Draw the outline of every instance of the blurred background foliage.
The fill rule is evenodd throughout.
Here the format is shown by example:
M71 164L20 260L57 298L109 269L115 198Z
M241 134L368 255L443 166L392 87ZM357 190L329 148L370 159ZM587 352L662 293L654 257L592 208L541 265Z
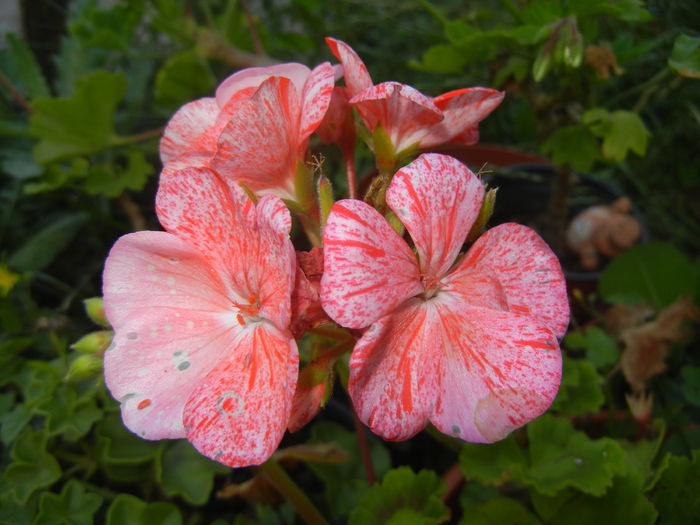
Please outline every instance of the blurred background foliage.
M0 524L154 524L299 523L300 519L255 469L230 470L199 456L187 442L146 442L126 432L101 378L101 356L112 337L98 301L83 302L100 294L102 264L117 236L139 229L158 229L153 208L158 169L157 142L170 115L185 102L209 94L235 69L292 60L312 65L331 58L322 38L331 35L351 44L367 64L374 81L399 80L432 95L471 85L493 86L508 92L504 104L481 125L482 141L550 158L563 187L579 184L577 170L631 198L644 219L647 242L614 259L591 280L570 283L574 316L565 343L563 384L551 412L494 446L463 444L429 431L401 444L368 439L378 483L370 486L362 462L348 402L340 387L318 420L283 441L278 460L332 523L618 523L698 523L700 505L700 348L691 326L699 320L700 274L700 13L694 0L501 0L459 1L178 0L28 0L20 2L22 27L5 36L0 53L0 433L1 449ZM534 207L552 206L547 194Z

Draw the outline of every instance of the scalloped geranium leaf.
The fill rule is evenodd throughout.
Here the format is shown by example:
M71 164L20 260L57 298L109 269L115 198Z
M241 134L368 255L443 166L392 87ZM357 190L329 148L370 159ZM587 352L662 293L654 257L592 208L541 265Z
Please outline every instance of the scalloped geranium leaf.
M182 525L182 517L177 507L173 504L164 502L148 503L128 494L120 494L114 500L107 513L107 518L106 525Z
M544 496L539 496L537 505L539 509L546 505L546 499L556 500L557 511L547 518L547 523L565 523L569 525L589 525L595 523L633 523L637 525L652 525L656 520L658 513L652 504L643 493L641 484L636 476L615 477L612 485L605 494L598 497L576 491L567 491L565 501L557 497L551 498Z
M17 436L22 431L32 418L33 414L31 410L24 404L16 405L13 410L6 413L0 418L0 439L3 444L7 445L13 442Z
M588 126L591 132L603 140L602 148L604 157L614 161L623 161L631 150L641 157L645 155L650 134L639 115L631 111L619 110L610 112L602 108L594 108L585 112L583 116L583 123Z
M214 475L230 472L230 468L202 456L187 440L178 440L170 445L159 459L157 463L157 479L161 484L166 493L170 496L180 496L189 503L196 505L203 505L209 500L214 484Z
M627 468L625 462L625 453L617 442L609 438L591 439L582 432L574 430L570 421L546 414L527 425L527 432L530 444L530 467L523 472L522 481L534 487L544 495L553 495L564 488L572 487L591 495L600 496L611 486L614 475L624 473Z
M511 434L506 439L490 444L483 444L465 443L461 449L459 458L460 466L467 479L472 479L487 483L499 483L514 477L525 466L527 459L516 439L515 434Z
M94 399L85 393L79 399L75 390L67 387L63 387L58 389L50 399L39 407L38 411L48 416L46 426L49 436L62 435L68 441L76 441L82 437L91 429L93 424L103 417L103 412L96 405Z
M95 512L100 508L104 500L102 496L86 491L83 485L75 479L71 479L63 488L60 494L46 492L41 495L39 507L40 511L32 525L92 525Z
M574 359L564 356L562 382L558 393L550 409L568 415L579 415L589 412L596 412L605 400L602 391L602 379L590 362L582 359Z
M561 166L567 165L576 170L584 172L589 172L601 155L600 147L597 139L588 129L580 125L571 125L557 129L542 145L542 151L550 156L554 164Z
M500 497L488 501L478 506L464 509L464 515L459 525L541 525L542 523L537 517L516 500L509 498Z
M678 524L695 523L700 515L700 464L700 451L694 449L691 459L685 457L671 456L668 460L668 465L652 491L651 498L661 516L660 524Z
M632 442L625 440L618 441L626 453L626 461L630 476L636 476L644 486L645 491L653 485L661 474L665 465L663 464L654 468L653 465L658 454L661 444L666 436L665 432L666 428L664 420L659 419L654 421L650 428L653 428L656 434L653 439L642 439Z
M308 467L324 482L326 499L334 516L338 518L347 517L356 506L364 489L368 486L365 471L362 463L356 435L337 424L329 422L318 422L312 426L309 443L333 443L349 455L347 461L339 464L307 463ZM373 438L369 438L370 451L376 475L381 478L390 468L390 460L389 455L381 441Z
M34 151L36 160L42 164L74 156L93 154L118 142L114 129L114 113L127 88L127 79L123 73L113 73L105 71L98 71L81 78L73 96L66 98L37 98L32 105L34 111L31 117L31 132L39 141Z
M358 505L352 513L349 520L349 525L382 525L388 523L397 523L400 518L410 517L411 522L424 524L441 523L449 518L449 510L440 499L441 494L446 490L445 484L433 471L423 470L416 474L408 466L389 471L384 477L382 482L367 489L364 493ZM421 521L416 521L417 516L421 516Z
M690 78L700 79L700 37L694 37L684 34L679 34L675 41L671 55L668 61L669 66L679 75Z
M144 469L150 467L150 462L154 460L164 445L162 442L147 441L139 438L125 428L118 414L112 414L97 424L97 441L101 456L101 466L109 478L118 481L130 482L142 480Z
M7 491L20 504L25 504L36 490L50 486L60 478L61 474L60 466L54 457L46 451L47 436L45 431L41 430L35 432L28 428L17 438L12 451L13 461L5 471L3 475L3 491Z

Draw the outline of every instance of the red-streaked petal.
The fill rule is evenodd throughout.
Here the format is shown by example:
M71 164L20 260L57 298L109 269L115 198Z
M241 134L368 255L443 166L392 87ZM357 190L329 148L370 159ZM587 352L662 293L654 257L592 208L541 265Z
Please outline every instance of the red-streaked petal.
M323 306L330 317L343 326L354 328L366 327L408 298L423 291L414 254L383 217L372 207L358 200L347 199L335 202L324 230L324 272L321 282L321 297Z
M115 331L114 340L104 357L106 383L113 396L122 403L122 418L129 429L147 439L155 439L183 437L182 410L189 394L211 370L228 349L237 325L229 301L221 292L223 286L198 253L185 242L166 232L139 232L124 236L115 243L105 263L104 292L106 314Z
M550 405L557 393L561 378L561 355L555 335L534 318L519 316L512 313L472 307L462 302L461 297L445 293L435 297L435 306L441 318L444 353L439 363L437 401L430 420L443 433L472 442L493 442L504 438L512 431L542 414Z
M312 70L306 82L303 87L302 96L302 105L299 127L299 142L306 140L316 129L320 124L329 106L334 84L334 70L329 62L325 62Z
M272 229L276 231L285 237L289 236L291 230L292 222L291 215L288 208L280 198L273 195L266 195L261 198L256 207L257 211L258 221L266 221Z
M541 237L532 229L518 224L508 223L491 228L478 239L459 264L444 281L446 288L461 294L468 303L492 308L470 293L474 283L486 279L497 278L499 291L505 299L506 309L516 314L533 317L559 337L565 334L569 321L569 307L565 279L558 259Z
M428 134L421 139L420 148L426 148L450 142L455 142L470 145L478 141L478 128L473 129L502 102L505 94L499 91L487 88L476 87L467 88L443 94L433 99L436 106L443 112L444 120L430 129Z
M439 280L453 263L481 207L484 194L483 185L467 167L452 157L438 154L423 154L410 164L397 172L386 194L387 203L407 228L415 244L419 257L421 272L429 283Z
M432 100L410 86L394 82L386 82L371 87L352 97L349 102L356 107L368 128L372 131L378 124L383 126L387 132L397 152L401 151L410 146L419 143L428 129L444 119L442 113Z
M254 67L241 70L231 75L220 84L216 91L216 101L221 109L228 103L231 96L242 90L249 88L257 88L266 80L274 76L289 78L294 84L298 93L301 93L304 85L310 73L310 69L305 65L297 63L284 63L278 65L263 67Z
M327 37L326 41L331 51L342 64L343 66L345 82L351 97L372 86L372 81L366 67L360 58L352 48L343 41Z
M228 187L208 169L189 169L161 176L156 206L159 219L166 229L184 239L201 253L204 258L220 276L226 296L235 302L247 304L252 296L255 303L260 303L260 315L272 321L280 328L288 327L291 316L291 296L295 274L295 254L290 239L279 230L285 226L284 213L274 199L264 201L261 210L252 208L252 204L242 190L235 185Z
M263 83L253 96L240 106L230 119L219 138L218 149L210 164L222 177L243 183L255 192L272 192L283 198L294 198L293 178L299 146L298 128L299 114L299 98L290 79L279 77L271 77Z
M298 370L298 356L296 344L288 333L279 331L269 324L252 323L243 330L237 341L231 345L230 356L222 360L191 395L185 406L183 417L187 437L201 453L215 460L233 467L239 467L259 464L267 460L277 447L285 431L289 418Z
M433 409L438 391L436 381L436 373L441 353L441 327L435 309L423 300L412 298L370 326L355 346L350 359L350 376L348 388L359 418L375 433L388 440L399 440L408 439L424 428Z
M170 120L167 125L160 143L160 158L164 164L174 158L191 151L199 151L213 153L216 149L217 134L208 131L215 123L219 112L219 108L214 98L210 97L196 100L186 104L177 111Z

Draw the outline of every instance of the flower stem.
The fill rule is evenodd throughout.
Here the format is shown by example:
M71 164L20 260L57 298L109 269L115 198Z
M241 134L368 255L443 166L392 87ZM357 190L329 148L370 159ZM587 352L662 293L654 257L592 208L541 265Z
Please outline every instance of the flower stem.
M327 525L328 523L306 495L279 464L274 459L270 459L261 465L259 469L280 494L286 498L308 525Z
M368 441L364 426L357 415L356 411L353 409L353 415L355 428L358 440L358 444L363 464L366 474L368 483L370 486L376 484L376 477Z
M357 199L357 187L355 167L354 152L353 150L352 154L348 153L344 153L344 157L346 170L347 181L349 197L352 199Z

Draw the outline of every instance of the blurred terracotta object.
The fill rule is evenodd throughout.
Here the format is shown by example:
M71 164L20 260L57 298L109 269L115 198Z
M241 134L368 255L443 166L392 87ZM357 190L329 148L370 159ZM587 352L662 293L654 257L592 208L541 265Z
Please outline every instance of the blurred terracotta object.
M621 197L608 206L601 205L588 208L576 215L569 225L566 234L566 242L570 249L577 254L583 267L590 270L597 268L600 262L600 255L607 257L614 257L622 253L636 243L641 235L641 226L638 220L630 215L631 203L627 197Z

